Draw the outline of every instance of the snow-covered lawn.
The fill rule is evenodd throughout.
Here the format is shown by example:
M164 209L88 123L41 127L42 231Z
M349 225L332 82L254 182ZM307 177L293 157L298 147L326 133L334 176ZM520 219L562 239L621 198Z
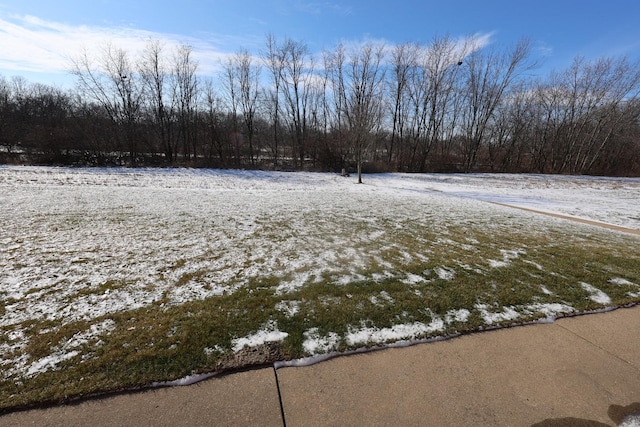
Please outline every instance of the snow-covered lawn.
M0 408L36 400L139 385L182 375L284 357L300 357L403 340L411 340L587 309L640 301L640 238L485 202L492 201L580 217L640 230L640 179L521 175L424 175L388 174L365 176L363 185L333 174L174 169L85 169L0 166ZM79 385L90 371L114 362L131 365L111 377L136 377L126 384L102 378L89 386ZM75 386L20 401L21 394L63 377ZM263 360L247 358L248 350L277 343L283 347L273 354L261 348ZM177 366L166 368L169 359Z
M383 174L374 176L372 181L378 185L405 191L440 191L452 196L488 201L591 220L633 229L640 230L640 178L626 178L525 174L519 175L501 174Z

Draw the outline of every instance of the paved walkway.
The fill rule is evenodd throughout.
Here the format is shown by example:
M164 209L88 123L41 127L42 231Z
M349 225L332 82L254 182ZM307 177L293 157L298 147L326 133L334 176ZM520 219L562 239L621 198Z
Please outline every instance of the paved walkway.
M630 234L640 235L640 230L633 229L603 222L555 213L543 211L535 209L496 202L490 202L490 203L524 211L536 213L553 217L568 220L579 223L586 224Z
M617 425L630 413L640 413L640 306L603 313L562 319L552 324L531 325L468 335L444 341L341 357L307 367L267 368L217 377L191 386L160 389L90 400L77 404L8 414L0 417L0 426L156 426L239 425L282 426L284 417L287 426L404 425L437 426L590 426Z

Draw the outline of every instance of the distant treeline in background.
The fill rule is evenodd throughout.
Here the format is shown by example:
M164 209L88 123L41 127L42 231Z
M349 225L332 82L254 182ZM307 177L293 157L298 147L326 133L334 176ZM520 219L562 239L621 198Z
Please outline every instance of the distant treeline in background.
M304 42L267 36L263 51L255 56L244 50L228 56L217 71L205 76L199 69L191 47L185 45L171 49L152 39L142 52L132 53L107 44L92 52L80 52L69 64L77 85L71 90L27 82L23 77L0 77L0 163L99 166L173 166L333 171L342 170L425 172L519 172L640 176L640 65L620 56L593 60L576 57L568 68L540 77L530 44L526 39L509 48L478 48L474 41L463 43L445 36L424 44L407 43L390 47L370 42L355 46L340 45L314 56Z

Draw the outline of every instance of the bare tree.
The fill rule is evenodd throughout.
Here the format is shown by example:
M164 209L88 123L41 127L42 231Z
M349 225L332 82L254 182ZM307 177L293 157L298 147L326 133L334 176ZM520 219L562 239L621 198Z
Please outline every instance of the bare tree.
M233 121L234 131L234 143L239 147L243 140L239 132L237 116L239 110L242 116L246 139L248 146L248 152L251 165L255 166L256 158L259 151L254 146L254 139L256 128L256 116L258 112L258 98L260 90L259 81L260 71L260 67L248 51L243 50L230 57L225 67L226 87L228 92Z
M352 49L346 65L343 47L339 46L331 62L334 96L339 113L339 126L345 125L350 146L357 165L358 183L362 183L362 165L366 151L370 146L373 140L373 134L380 128L383 111L384 71L382 64L384 53L384 46L380 45L366 44L356 49Z
M561 84L564 89L562 116L563 122L557 136L558 142L564 148L556 163L556 168L559 172L580 173L588 172L593 166L617 132L628 123L636 119L632 109L624 109L628 99L637 98L640 87L640 70L637 64L630 64L626 58L617 59L606 58L590 63L583 58L576 58L571 67L561 75Z
M438 142L444 138L445 126L445 120L449 119L452 106L452 100L455 94L455 84L458 78L463 57L467 54L468 46L461 45L447 37L434 39L427 48L423 64L424 76L428 88L423 103L428 119L422 122L421 126L424 130L424 136L421 140L421 151L419 171L424 172L431 150Z
M466 57L465 61L466 81L464 90L465 100L462 121L464 136L463 156L464 162L463 167L465 172L469 172L476 164L478 152L485 138L490 122L494 117L494 113L510 87L526 70L530 70L534 64L527 62L530 51L530 42L522 39L512 50L501 54L493 50L486 52L482 50L477 50Z
M259 82L260 68L251 55L245 51L238 55L236 59L237 63L239 92L240 92L240 102L247 135L247 140L249 148L249 155L252 166L255 166L256 158L260 150L255 147L256 121L256 114L258 110Z
M197 135L195 131L195 125L196 111L199 94L198 78L196 73L198 65L192 58L192 48L187 45L181 45L176 50L174 54L174 80L173 95L177 113L179 133L183 148L183 156L187 159L192 158L197 159Z
M539 81L532 86L531 93L529 102L533 117L531 127L531 131L527 139L529 154L531 158L530 166L531 170L540 173L544 173L548 172L558 146L556 143L556 132L560 127L560 123L564 120L561 116L560 112L561 106L564 102L564 90L561 85L557 85L551 82Z
M154 129L158 132L162 148L168 163L173 164L177 159L177 141L173 134L173 128L172 117L174 108L172 103L171 94L167 92L172 85L171 80L172 76L163 58L164 48L160 41L156 40L150 40L143 51L139 67L141 76L145 86L145 93Z
M419 50L415 65L410 74L407 88L409 108L407 133L410 147L409 168L416 171L424 172L427 165L429 156L434 146L443 139L455 95L455 84L457 80L462 59L466 54L466 46L457 43L447 37L435 39L427 46Z
M229 135L233 153L237 166L241 161L240 148L242 141L242 137L240 132L238 119L239 99L237 84L238 77L234 58L229 57L223 66L222 75L222 86L226 96L223 98L226 103L226 108L229 113L231 120L231 133Z
M640 88L640 67L636 64L630 64L626 58L613 59L605 58L590 62L578 57L567 70L552 73L547 80L539 81L531 92L535 95L531 97L530 104L535 118L529 140L532 158L532 168L538 172L571 173L575 174L590 173L602 157L606 156L611 144L619 141L618 136L623 134L638 121L637 101Z
M138 146L135 134L135 125L138 120L142 103L143 85L130 60L126 51L108 44L102 48L97 64L89 56L86 50L76 58L72 59L71 73L76 77L79 90L87 97L100 105L105 111L110 119L116 126L116 133L128 151L131 164L135 166L138 153Z
M346 55L345 49L343 45L338 45L334 52L324 51L323 54L324 75L329 87L326 94L324 103L328 125L331 135L330 141L327 145L326 150L330 159L332 164L339 162L339 166L343 168L349 149L348 144L345 143L346 135L346 128L344 111L346 107L345 69Z
M227 148L222 137L221 128L220 101L214 88L212 80L207 79L204 85L204 103L205 109L204 114L205 118L206 136L206 155L210 162L213 158L214 152L217 156L221 166L226 166L227 158Z
M275 38L272 34L269 34L266 41L267 45L267 50L263 57L263 60L271 76L273 87L265 91L267 103L266 107L267 113L271 118L271 123L273 127L273 138L271 148L274 169L278 169L279 145L280 136L279 132L280 128L280 99L282 88L284 61L285 63L284 52L279 47Z
M532 132L537 124L536 110L532 101L534 95L531 84L524 82L513 90L504 102L499 105L496 111L496 118L489 130L489 134L487 147L491 171L498 170L502 172L518 172L527 167L522 162L531 149L529 145Z
M306 44L287 38L281 48L281 56L284 60L282 70L283 94L290 128L295 139L295 144L300 167L304 165L309 116L309 104L311 92L311 80L313 76L313 62L309 55Z
M387 162L392 163L397 150L398 145L403 148L405 136L407 130L410 112L409 86L411 77L417 67L420 48L418 45L411 43L398 44L392 49L391 56L391 61L392 71L389 83L389 93L392 98L391 103L392 125L391 136L386 151L386 156Z

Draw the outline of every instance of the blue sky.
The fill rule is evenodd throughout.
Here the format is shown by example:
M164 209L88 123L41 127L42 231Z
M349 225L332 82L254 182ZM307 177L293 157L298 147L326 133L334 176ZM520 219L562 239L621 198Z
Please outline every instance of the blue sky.
M108 41L134 53L151 37L169 44L185 43L193 46L202 71L213 73L225 56L244 48L257 55L264 47L265 34L271 33L280 38L287 36L306 42L313 53L335 46L339 42L383 41L389 45L406 41L429 42L433 37L447 35L457 39L479 34L489 44L500 48L511 45L521 38L529 37L533 44L533 55L542 61L537 72L544 75L552 69L564 69L578 55L593 59L606 56L626 55L633 60L640 60L640 0L458 0L454 1L306 0L182 0L173 2L144 0L0 0L0 76L22 75L29 80L61 85L68 84L68 57L76 55L84 48L93 50Z

